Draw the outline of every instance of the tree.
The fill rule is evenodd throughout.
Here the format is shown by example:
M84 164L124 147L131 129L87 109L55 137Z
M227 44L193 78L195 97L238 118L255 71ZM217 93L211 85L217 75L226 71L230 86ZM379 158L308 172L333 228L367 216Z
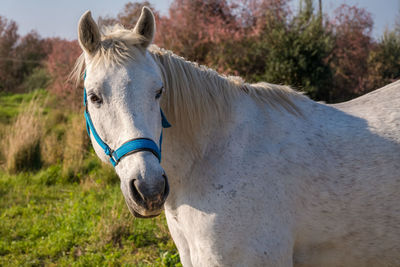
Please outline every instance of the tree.
M400 78L400 34L396 30L391 32L387 30L384 34L380 41L373 47L369 55L368 62L368 80L366 89L369 91L379 88Z
M295 87L304 91L311 97L318 100L329 101L330 88L332 77L328 59L333 49L333 43L332 34L322 22L322 17L321 13L315 14L312 2L313 1L309 0L304 2L304 6L301 6L300 12L289 19L287 15L290 11L285 11L285 5L281 6L280 10L277 14L276 10L267 9L264 14L264 23L261 28L261 32L248 39L244 44L241 52L247 56L244 61L242 56L238 60L241 65L241 74L247 69L251 71L246 73L247 78L252 81L267 81L272 83L287 84ZM284 17L278 14L287 14Z
M40 67L43 59L46 57L47 53L45 42L36 31L32 31L23 37L19 37L17 24L13 21L8 21L7 19L0 16L0 91L17 92L27 90L24 86L24 80L32 74L36 68Z
M0 91L7 91L13 88L17 83L14 77L14 70L13 72L14 64L14 55L15 57L14 48L19 37L17 32L18 28L17 24L13 21L9 21L5 18L0 16Z
M288 0L236 0L231 6L231 12L234 16L236 20L236 31L234 35L228 34L222 39L215 43L206 58L206 63L221 72L231 74L239 75L243 77L248 81L258 81L265 71L267 56L269 50L264 37L271 29L285 25L289 12Z
M330 101L330 95L332 76L329 64L329 57L333 48L333 43L332 34L327 27L323 24L321 14L315 14L313 5L311 0L307 0L301 10L289 23L285 31L277 29L271 29L274 39L279 41L274 41L273 49L271 49L271 60L267 61L268 66L264 77L274 82L285 83L296 87L304 91L311 97L316 100Z
M46 67L52 79L52 82L49 90L64 100L64 103L68 103L70 108L78 110L81 106L82 88L76 88L73 82L68 80L69 74L73 68L75 61L82 52L77 41L70 41L57 38L47 40L52 48L45 62Z
M130 2L126 3L123 10L122 11L118 13L116 18L108 17L99 17L99 25L102 26L107 26L117 24L117 23L122 25L126 28L130 29L134 27L141 13L142 8L145 6L149 7L152 10L156 17L158 17L158 11L155 10L151 3L147 1L142 1L144 2L133 2L135 3Z
M209 0L205 1L197 0L175 0L171 5L169 12L169 17L161 17L156 38L156 43L163 47L171 50L189 60L195 61L201 64L207 63L207 57L211 50L213 50L217 44L229 39L237 39L241 32L240 28L232 12L232 6L225 0Z
M42 39L37 32L33 31L19 39L18 44L14 49L15 58L14 65L14 76L17 80L19 84L23 85L23 81L33 73L35 69L42 66L42 61L46 58L48 51L45 40ZM24 92L27 88L21 88Z
M352 98L368 91L366 85L368 69L368 60L372 42L371 33L373 25L371 14L364 9L354 6L350 6L343 4L335 11L335 18L332 24L333 30L335 34L335 48L332 55L332 69L334 73L334 80L333 89L331 97L335 102L348 100Z

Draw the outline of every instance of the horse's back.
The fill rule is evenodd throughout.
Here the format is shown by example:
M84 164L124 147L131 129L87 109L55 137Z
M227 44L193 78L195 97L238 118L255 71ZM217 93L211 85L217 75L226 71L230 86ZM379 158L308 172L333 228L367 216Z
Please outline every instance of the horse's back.
M400 144L400 80L350 101L345 102L333 105L332 106L346 113L366 120L370 127L374 129L377 133L381 133L386 136L387 136L395 142Z
M326 178L315 181L312 187L315 195L324 197L317 197L310 202L320 209L314 210L310 217L317 216L306 224L314 231L308 232L308 236L314 234L311 242L299 248L295 256L295 261L300 267L304 264L308 266L400 266L400 226L400 209L398 208L400 183L400 82L396 82L348 102L332 105L336 109L326 108L326 115L331 118L326 120L327 128L323 141L330 151L325 170ZM327 198L330 205L326 206L322 203ZM315 230L320 228L320 232L316 234ZM324 213L315 210L326 210ZM315 225L312 221L319 222Z
M395 82L394 82L374 91L349 101L333 105L334 106L340 109L351 110L368 106L372 104L373 105L394 106L398 108L400 107L400 80Z

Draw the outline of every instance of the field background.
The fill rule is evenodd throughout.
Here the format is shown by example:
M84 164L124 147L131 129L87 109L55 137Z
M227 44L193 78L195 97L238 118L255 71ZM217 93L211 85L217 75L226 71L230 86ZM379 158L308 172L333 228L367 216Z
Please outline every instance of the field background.
M42 38L36 31L20 36L16 22L0 15L0 255L0 266L180 266L179 255L169 235L164 215L151 219L136 219L129 213L119 188L119 180L112 168L101 163L94 153L86 133L82 103L82 80L78 85L68 79L76 59L82 52L77 41L58 38ZM168 15L162 15L148 2L130 2L114 17L98 17L99 24L105 26L118 23L130 28L134 26L144 4L153 9L157 22L156 44L190 60L211 67L224 74L238 75L249 82L265 81L278 84L286 84L302 91L314 100L336 103L354 98L397 80L400 76L400 16L393 29L388 29L378 38L372 38L373 16L365 9L344 4L334 11L323 9L324 0L172 0ZM299 10L294 11L290 9L292 1L297 1Z
M38 90L33 93L23 94L0 94L0 112L3 141L10 131L17 135L11 137L13 142L23 141L25 147L21 148L23 155L13 154L15 158L14 166L6 166L0 173L0 266L89 266L117 265L148 266L179 266L179 256L169 234L164 215L151 219L135 219L127 210L119 185L119 180L111 167L102 164L92 150L85 144L77 153L84 154L67 156L72 158L69 168L63 164L64 158L54 158L46 163L45 157L40 160L42 166L33 171L21 170L19 164L38 164L26 154L40 155L34 143L23 140L25 131L32 131L32 124L37 123L41 124L38 135L39 142L44 146L45 142L51 142L47 145L52 158L62 150L67 150L63 143L67 130L76 131L74 135L87 143L86 133L84 127L74 125L75 116L58 112L52 108L57 104L56 99L51 100L45 90ZM22 118L29 123L20 125L20 130L12 129L13 123ZM64 152L65 156L72 152ZM31 116L35 119L26 119ZM32 132L27 136L32 137Z

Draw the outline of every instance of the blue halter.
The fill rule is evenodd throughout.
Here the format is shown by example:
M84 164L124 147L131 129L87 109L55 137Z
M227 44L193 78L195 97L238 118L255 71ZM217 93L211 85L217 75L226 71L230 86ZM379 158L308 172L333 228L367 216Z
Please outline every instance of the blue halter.
M84 115L86 122L86 127L89 137L91 133L98 144L104 151L109 158L111 164L115 167L123 157L141 151L149 151L153 153L159 160L161 163L161 150L163 131L161 133L159 143L159 148L154 141L148 138L137 138L129 140L121 145L120 147L113 151L100 137L96 131L90 116L87 105L87 97L86 88L84 88L84 106L85 108ZM170 123L167 120L161 109L160 108L161 117L162 121L161 122L163 128L167 128L171 127ZM83 78L86 79L86 71Z

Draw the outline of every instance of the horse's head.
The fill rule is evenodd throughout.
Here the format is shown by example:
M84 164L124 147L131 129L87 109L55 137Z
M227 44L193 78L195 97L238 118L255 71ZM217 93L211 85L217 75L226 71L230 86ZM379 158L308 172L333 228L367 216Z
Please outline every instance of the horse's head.
M130 30L122 29L115 29L108 35L101 36L100 32L89 11L81 17L78 28L79 43L82 49L86 68L85 88L86 110L85 114L92 143L97 154L104 162L112 162L121 181L121 189L130 210L136 217L152 217L160 214L169 191L168 181L163 169L160 164L160 141L162 130L162 122L165 123L160 107L160 99L164 90L162 78L160 70L156 63L146 50L148 45L152 42L155 30L155 19L149 8L143 8L142 13L134 29Z

